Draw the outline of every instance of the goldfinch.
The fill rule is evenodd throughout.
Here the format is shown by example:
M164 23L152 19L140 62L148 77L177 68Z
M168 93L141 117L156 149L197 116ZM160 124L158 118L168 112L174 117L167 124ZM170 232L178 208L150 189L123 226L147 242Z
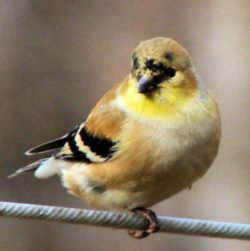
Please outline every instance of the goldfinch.
M200 88L198 77L188 52L173 39L160 37L141 42L132 53L132 64L131 71L120 84L115 86L104 95L93 109L85 121L64 136L33 148L25 153L31 155L53 151L50 157L38 161L16 171L12 177L32 169L36 178L48 178L54 175L59 175L63 185L71 194L84 200L91 206L104 209L131 210L143 215L148 219L149 225L146 231L130 231L131 236L142 238L158 230L157 219L153 211L147 208L189 187L199 178L204 175L212 163L217 153L219 144L221 131L219 111L215 100L204 88Z

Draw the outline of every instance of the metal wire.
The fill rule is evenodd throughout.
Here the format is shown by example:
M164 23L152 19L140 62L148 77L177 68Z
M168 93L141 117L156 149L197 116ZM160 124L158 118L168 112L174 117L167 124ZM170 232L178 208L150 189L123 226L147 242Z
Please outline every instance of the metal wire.
M0 202L0 217L9 217L27 219L36 219L50 221L54 221L75 224L83 224L107 227L126 229L137 229L142 230L147 228L148 221L144 217L128 212L117 212L101 211L81 209L70 208L40 205L6 202ZM174 233L179 234L204 236L209 237L215 237L246 240L250 240L250 224L245 224L221 222L216 221L168 217L159 216L158 218L160 226L160 232Z

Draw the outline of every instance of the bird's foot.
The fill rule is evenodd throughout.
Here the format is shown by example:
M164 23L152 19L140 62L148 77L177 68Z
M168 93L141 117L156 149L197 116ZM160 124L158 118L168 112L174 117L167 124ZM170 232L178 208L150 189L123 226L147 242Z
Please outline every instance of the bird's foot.
M145 217L148 222L148 228L145 230L130 230L128 231L129 235L133 237L134 238L141 239L146 237L155 232L159 231L159 224L155 212L149 209L141 207L138 207L131 210L132 212L138 215Z

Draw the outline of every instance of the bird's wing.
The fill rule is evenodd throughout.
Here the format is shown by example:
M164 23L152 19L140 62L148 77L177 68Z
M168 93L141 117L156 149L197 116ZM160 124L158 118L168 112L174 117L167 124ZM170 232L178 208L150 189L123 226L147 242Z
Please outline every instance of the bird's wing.
M66 134L61 137L45 142L26 151L25 154L28 155L35 155L44 153L53 151L64 146L64 145L68 140L70 136L75 130L75 129L79 127L76 127L74 130Z
M117 150L118 141L117 137L124 119L123 113L111 104L115 97L115 88L106 93L103 97L97 104L92 111L85 122L75 128L74 130L60 138L50 141L33 148L26 152L27 154L31 155L51 151L58 148L61 148L55 156L57 158L72 161L79 161L87 163L98 163L106 161L112 157Z

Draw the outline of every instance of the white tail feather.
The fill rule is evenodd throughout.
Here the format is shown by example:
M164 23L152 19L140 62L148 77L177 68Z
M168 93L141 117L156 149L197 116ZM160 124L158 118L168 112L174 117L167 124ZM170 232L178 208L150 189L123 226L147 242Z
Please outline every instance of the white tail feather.
M53 157L50 158L42 162L36 170L35 169L34 176L37 178L41 179L45 179L53 176L58 174L60 169L60 161L57 160Z

